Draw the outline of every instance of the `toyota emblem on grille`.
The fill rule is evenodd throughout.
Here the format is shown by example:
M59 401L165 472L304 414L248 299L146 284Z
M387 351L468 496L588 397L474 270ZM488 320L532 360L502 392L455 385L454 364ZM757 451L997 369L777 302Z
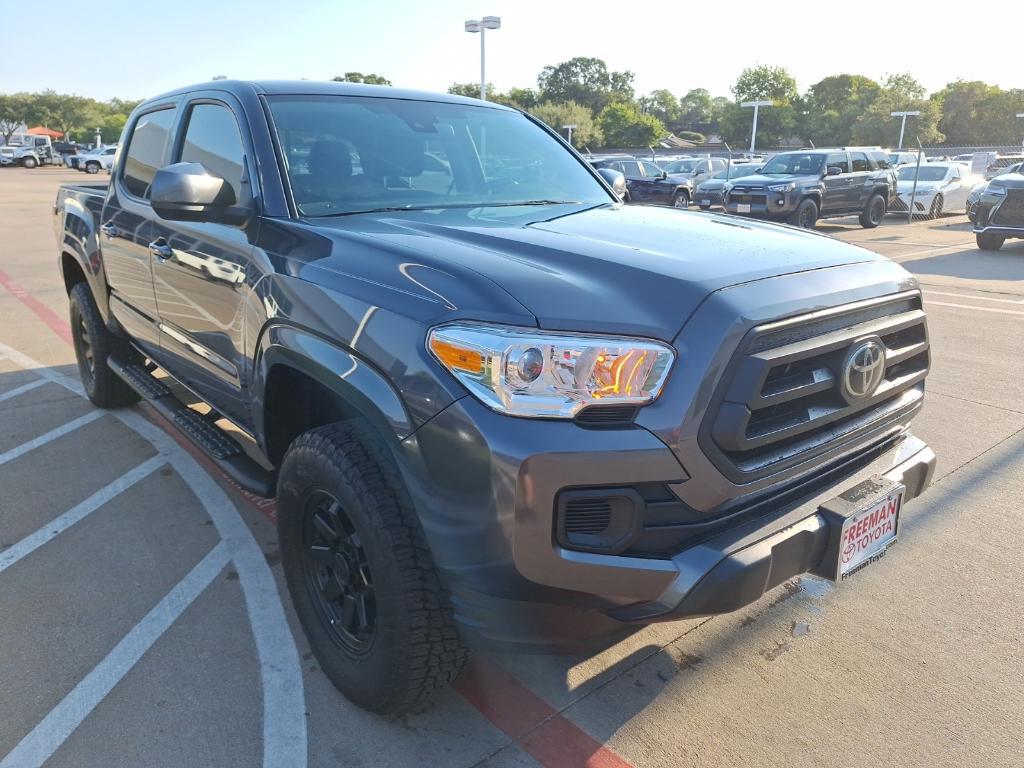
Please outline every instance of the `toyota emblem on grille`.
M842 390L845 397L851 401L863 399L873 394L883 379L885 372L885 349L878 338L859 341L853 345L846 356L843 368Z

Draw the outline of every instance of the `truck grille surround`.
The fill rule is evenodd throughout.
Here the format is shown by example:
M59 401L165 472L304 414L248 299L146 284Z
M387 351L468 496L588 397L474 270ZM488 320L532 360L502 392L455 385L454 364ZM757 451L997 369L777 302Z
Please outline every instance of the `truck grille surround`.
M717 387L699 433L700 446L720 471L734 483L748 482L795 468L806 461L875 439L920 408L930 361L929 342L920 293L916 291L858 303L757 326L745 335ZM882 354L884 371L866 393L857 392L862 373L850 367L852 356L866 344ZM849 383L858 378L858 387Z

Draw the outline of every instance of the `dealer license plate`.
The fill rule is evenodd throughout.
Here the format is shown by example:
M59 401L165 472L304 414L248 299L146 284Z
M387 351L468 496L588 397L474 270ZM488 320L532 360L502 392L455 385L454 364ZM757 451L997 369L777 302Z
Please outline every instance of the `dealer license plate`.
M737 203L737 213L749 213L751 210L751 205L747 204Z
M711 201L710 203L710 199L705 198L700 200L700 206L703 207L710 207Z
M886 551L896 540L903 493L899 491L891 494L859 512L852 515L845 520L840 537L838 570L840 581L883 557Z

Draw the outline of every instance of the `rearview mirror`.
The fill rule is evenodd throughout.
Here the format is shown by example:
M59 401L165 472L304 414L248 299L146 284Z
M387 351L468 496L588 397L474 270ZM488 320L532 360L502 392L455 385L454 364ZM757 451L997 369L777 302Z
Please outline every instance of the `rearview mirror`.
M611 168L602 168L598 170L599 175L604 179L620 199L624 199L627 187L625 176L620 172Z
M175 221L215 222L239 226L247 221L249 213L247 207L238 206L235 194L231 186L223 179L211 173L200 163L181 162L163 167L156 172L150 188L150 199L154 212L163 219Z
M828 176L835 176L839 175L843 172L841 167L835 166L828 166L826 174Z

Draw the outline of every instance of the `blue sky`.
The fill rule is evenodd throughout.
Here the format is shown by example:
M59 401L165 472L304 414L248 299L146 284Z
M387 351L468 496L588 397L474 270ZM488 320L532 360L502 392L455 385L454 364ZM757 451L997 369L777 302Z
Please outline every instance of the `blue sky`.
M738 0L725 21L713 3L588 3L493 0L348 1L184 0L107 0L72 23L67 11L50 12L52 20L67 22L66 30L4 35L0 53L0 92L51 89L99 98L139 98L221 74L242 79L326 79L346 71L378 72L402 87L444 91L452 81L476 81L479 76L479 37L463 32L463 21L485 15L501 15L503 28L487 35L488 78L500 88L534 85L540 68L579 55L603 57L611 68L633 70L640 94L664 86L679 95L694 87L704 87L723 96L744 66L761 63L787 66L802 90L825 75L846 71L881 79L886 73L910 71L932 91L957 78L986 80L1007 87L1024 87L1024 73L1014 47L992 45L1001 33L992 21L1017 6L1012 0L988 2L981 27L973 25L962 12L934 13L935 3L918 0L900 3L861 0L852 15L843 3L790 2L779 4Z

